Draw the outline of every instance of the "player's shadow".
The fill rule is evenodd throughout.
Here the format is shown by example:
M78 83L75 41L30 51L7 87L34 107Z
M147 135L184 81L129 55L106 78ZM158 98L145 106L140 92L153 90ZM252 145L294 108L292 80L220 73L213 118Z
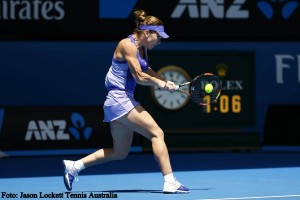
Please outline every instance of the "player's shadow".
M132 189L128 190L111 190L95 191L77 191L78 193L83 192L87 193L88 192L105 193L163 193L163 191L161 190L154 190L138 189ZM192 190L210 190L214 188L203 188L201 189L189 189ZM75 193L77 192L73 192L71 193Z
M111 190L101 191L104 192L111 193L109 192L116 193L162 193L162 191L160 190L152 190L136 189L132 189L128 190Z
M111 190L95 191L72 191L72 193L162 193L162 191L160 190L152 190L136 189L132 189L128 190Z

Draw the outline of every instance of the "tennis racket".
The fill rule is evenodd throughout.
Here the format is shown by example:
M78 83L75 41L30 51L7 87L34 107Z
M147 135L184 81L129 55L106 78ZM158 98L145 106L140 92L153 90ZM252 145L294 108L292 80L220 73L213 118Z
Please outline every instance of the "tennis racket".
M212 105L210 104L216 103L221 93L221 90L222 86L221 81L218 76L213 74L214 73L206 73L199 75L189 82L184 83L176 86L176 90L184 93L190 96L191 99L196 103L203 106L208 105ZM207 92L205 91L205 87L208 83L212 85L212 90L211 92ZM185 86L189 86L188 87L187 89L183 89L181 88Z

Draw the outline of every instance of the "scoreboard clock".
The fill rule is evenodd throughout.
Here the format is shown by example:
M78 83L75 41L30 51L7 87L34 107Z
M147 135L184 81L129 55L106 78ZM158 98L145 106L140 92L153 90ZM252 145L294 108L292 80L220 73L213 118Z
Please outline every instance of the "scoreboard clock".
M179 92L174 91L172 92L162 91L160 90L156 87L151 87L151 94L153 98L153 99L157 104L159 106L168 110L177 110L183 108L189 101L189 96L186 94ZM191 78L185 70L179 67L175 66L168 66L161 68L157 73L159 74L166 79L172 81L177 85L190 81Z

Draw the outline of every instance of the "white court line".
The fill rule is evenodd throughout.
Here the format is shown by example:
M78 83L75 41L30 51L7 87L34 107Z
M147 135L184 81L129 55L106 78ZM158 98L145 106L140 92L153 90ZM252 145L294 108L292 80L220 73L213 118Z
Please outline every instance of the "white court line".
M300 195L283 195L281 196L266 196L250 197L246 197L230 198L226 198L210 199L197 199L200 200L238 200L253 199L261 199L276 198L283 198L296 197L300 197Z

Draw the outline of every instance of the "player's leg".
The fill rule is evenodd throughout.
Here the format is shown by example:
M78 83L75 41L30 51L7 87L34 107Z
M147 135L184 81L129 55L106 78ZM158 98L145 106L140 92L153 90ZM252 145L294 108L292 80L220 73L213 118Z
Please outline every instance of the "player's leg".
M142 135L151 141L152 145L153 152L156 160L157 160L163 174L164 175L171 173L172 173L172 170L169 157L168 151L166 145L164 141L164 134L162 130L157 124L151 116L143 107L139 105L129 112L129 114L122 117L116 120L118 121L124 124L125 124L131 129Z
M139 105L136 107L126 115L118 119L117 120L127 126L134 131L142 135L151 141L154 155L160 167L165 180L164 188L164 192L168 192L175 193L173 192L188 193L189 189L185 187L177 181L173 175L171 166L170 161L168 150L164 140L164 134L161 128L160 128L152 117L142 106Z
M125 159L127 156L131 146L133 135L133 131L128 128L119 122L114 121L110 124L113 141L113 148L104 148L97 151L77 161L63 160L64 168L65 166L64 181L65 185L68 190L72 190L72 185L74 180L77 180L77 177L80 171L88 167L98 164L114 160L118 160Z
M114 121L110 123L111 133L113 140L113 148L106 148L100 149L97 151L81 159L84 164L85 167L89 167L98 164L114 160L121 160L126 158L130 150L131 145L133 136L133 131L121 123L117 121Z

